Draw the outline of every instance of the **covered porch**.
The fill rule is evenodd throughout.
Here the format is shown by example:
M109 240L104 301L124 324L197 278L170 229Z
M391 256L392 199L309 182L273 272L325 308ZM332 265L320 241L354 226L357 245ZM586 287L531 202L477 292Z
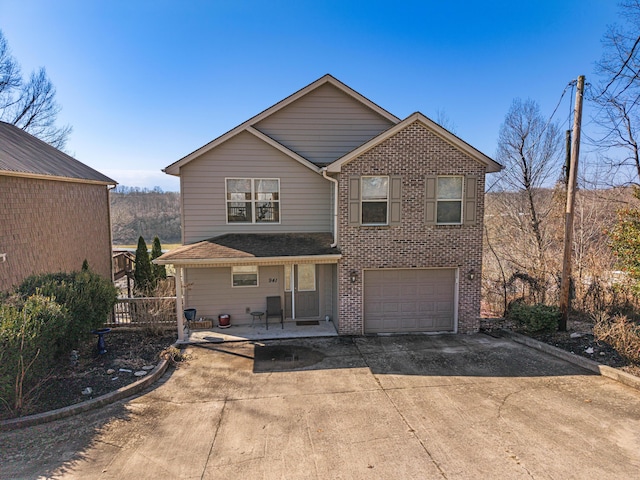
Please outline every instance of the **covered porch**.
M333 236L329 233L289 233L285 234L228 234L181 247L165 254L153 261L158 264L173 265L175 269L176 303L179 342L196 340L208 336L212 338L237 337L242 339L259 338L276 338L275 329L286 335L308 336L315 330L325 334L321 324L329 328L328 332L334 335L337 328L337 264L341 256L340 251L332 245ZM195 320L211 321L213 335L185 331L184 309L196 309ZM265 300L269 297L278 297L285 321L280 325L279 312L267 312ZM217 327L220 315L231 316L231 326L228 333ZM268 330L266 330L266 313L270 314Z

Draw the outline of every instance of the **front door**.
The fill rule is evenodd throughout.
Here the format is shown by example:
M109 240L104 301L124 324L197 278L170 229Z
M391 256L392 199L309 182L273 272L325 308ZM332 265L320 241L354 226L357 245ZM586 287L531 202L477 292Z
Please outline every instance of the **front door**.
M319 296L317 286L317 269L315 264L301 264L292 266L285 266L285 313L288 318L300 318L317 317L319 314ZM292 290L295 296L292 299Z

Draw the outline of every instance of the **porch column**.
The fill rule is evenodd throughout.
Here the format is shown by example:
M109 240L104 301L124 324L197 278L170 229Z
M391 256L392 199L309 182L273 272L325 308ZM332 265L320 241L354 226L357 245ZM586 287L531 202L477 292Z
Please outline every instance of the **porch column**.
M297 283L295 277L295 265L291 263L290 268L290 283L289 287L291 292L291 308L292 320L295 320L296 316L295 309L295 286Z
M176 308L178 336L178 340L182 343L185 339L184 330L183 309L182 288L182 267L175 266L175 277L176 299Z

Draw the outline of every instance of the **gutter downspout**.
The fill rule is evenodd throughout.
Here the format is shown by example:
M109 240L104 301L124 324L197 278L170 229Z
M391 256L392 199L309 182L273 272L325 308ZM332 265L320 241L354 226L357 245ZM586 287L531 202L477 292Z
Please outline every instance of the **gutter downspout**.
M334 227L333 231L334 241L330 246L334 249L338 243L338 181L335 179L327 176L327 167L322 167L321 171L324 178L334 183L334 204L333 221Z

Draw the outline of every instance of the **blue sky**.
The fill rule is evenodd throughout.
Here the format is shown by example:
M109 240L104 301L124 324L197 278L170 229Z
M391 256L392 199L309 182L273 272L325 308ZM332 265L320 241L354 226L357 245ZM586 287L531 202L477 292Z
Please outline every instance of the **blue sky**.
M44 65L57 90L57 99L63 108L59 119L74 128L66 149L79 160L129 186L179 190L178 180L160 170L325 74L329 73L401 119L418 110L435 120L442 111L461 138L490 156L494 156L499 129L514 97L536 99L545 117L551 114L567 84L581 74L593 81L594 62L601 58L601 39L608 25L620 21L614 0L386 1L272 1L0 0L0 27L25 74ZM570 106L568 94L555 117L562 123L569 118Z

